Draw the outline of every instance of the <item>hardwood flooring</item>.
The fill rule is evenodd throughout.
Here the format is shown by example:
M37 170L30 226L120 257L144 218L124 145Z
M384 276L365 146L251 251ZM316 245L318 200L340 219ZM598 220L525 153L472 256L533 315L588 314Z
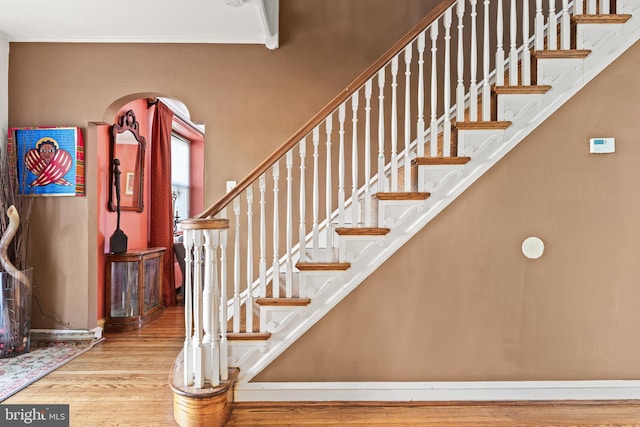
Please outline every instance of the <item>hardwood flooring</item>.
M106 334L104 341L95 345L92 349L33 384L3 402L7 404L70 404L70 426L176 426L173 417L173 395L168 385L168 378L172 364L182 347L184 334L184 307L172 307L164 310L159 318L141 330L130 332Z
M89 427L126 426L174 426L172 393L168 385L168 377L171 366L183 344L183 306L164 309L160 318L138 331L105 335L106 339L87 352L3 402L7 404L70 404L71 426ZM346 425L391 426L522 427L542 426L621 427L640 426L640 401L586 402L512 402L379 404L367 403L303 403L269 404L237 403L227 426L341 426Z

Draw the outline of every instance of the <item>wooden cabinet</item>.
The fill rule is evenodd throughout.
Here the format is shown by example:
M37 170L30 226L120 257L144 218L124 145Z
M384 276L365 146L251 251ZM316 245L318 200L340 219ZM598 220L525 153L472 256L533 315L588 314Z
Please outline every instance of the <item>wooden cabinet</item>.
M165 248L150 248L118 254L106 254L106 284L105 331L112 332L129 331L140 328L158 316L163 308L162 297L162 262Z

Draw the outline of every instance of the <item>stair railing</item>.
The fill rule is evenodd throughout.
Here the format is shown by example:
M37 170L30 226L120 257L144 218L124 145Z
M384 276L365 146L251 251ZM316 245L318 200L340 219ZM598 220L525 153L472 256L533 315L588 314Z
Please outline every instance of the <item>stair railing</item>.
M201 388L227 380L229 337L264 338L277 329L277 325L257 324L256 298L301 298L310 296L296 267L299 263L332 262L336 260L335 227L378 227L373 200L377 192L407 193L416 191L411 180L412 160L417 157L454 157L458 155L453 125L462 122L479 122L495 120L491 107L492 86L532 85L530 49L567 50L571 48L569 27L572 14L614 13L618 0L578 0L575 4L566 0L445 0L265 160L235 187L200 215L180 224L185 233L186 257L184 375L185 385Z

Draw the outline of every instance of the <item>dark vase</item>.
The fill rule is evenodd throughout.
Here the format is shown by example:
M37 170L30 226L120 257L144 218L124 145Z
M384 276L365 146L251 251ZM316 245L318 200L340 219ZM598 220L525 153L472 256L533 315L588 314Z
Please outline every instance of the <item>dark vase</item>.
M6 358L13 357L30 351L30 317L32 293L32 267L22 271L29 280L27 284L19 282L6 272L0 272L0 288L2 291L0 302L0 358Z

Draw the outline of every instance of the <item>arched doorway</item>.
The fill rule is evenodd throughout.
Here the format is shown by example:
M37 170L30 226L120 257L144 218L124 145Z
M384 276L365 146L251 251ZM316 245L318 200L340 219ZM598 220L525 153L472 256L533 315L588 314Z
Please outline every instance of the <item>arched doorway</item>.
M141 212L131 211L121 212L120 227L127 235L129 249L143 249L153 245L152 234L157 221L164 221L170 224L171 232L179 236L179 230L174 230L173 225L175 218L175 204L172 199L165 215L152 212L153 200L153 191L157 185L158 174L174 176L171 166L164 170L153 166L154 146L154 123L157 106L159 101L172 112L169 127L170 139L178 140L186 144L180 156L188 164L175 172L188 176L188 184L184 186L184 179L177 179L176 183L181 185L180 191L186 194L187 205L180 207L179 219L192 216L203 210L204 200L204 126L193 122L186 106L178 100L146 93L126 96L113 103L106 111L103 124L98 127L98 193L97 203L98 237L97 245L98 319L103 319L105 312L105 256L109 251L109 236L116 230L117 214L108 209L107 202L109 191L109 176L112 172L110 153L110 127L127 111L132 110L137 118L140 130L146 141L144 160L143 208ZM171 268L165 268L165 279L169 279L169 285L164 286L175 293L164 299L164 305L174 305L176 300L175 288L181 286L182 276L179 269L174 268L176 259L172 242L167 242L161 246L166 248L165 259L169 261Z

